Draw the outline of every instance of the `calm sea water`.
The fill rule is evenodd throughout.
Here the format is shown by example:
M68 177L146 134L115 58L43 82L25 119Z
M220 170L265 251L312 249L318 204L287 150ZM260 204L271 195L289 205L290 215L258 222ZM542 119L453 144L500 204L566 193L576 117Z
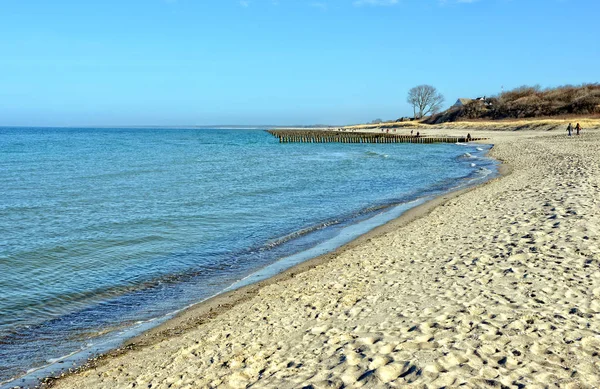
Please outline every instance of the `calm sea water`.
M4 129L0 131L0 382L92 345L101 336L162 315L212 295L283 256L306 249L335 236L343 227L385 211L389 205L400 204L486 177L493 169L493 162L482 157L485 145L345 144L279 144L275 138L260 130L84 129Z

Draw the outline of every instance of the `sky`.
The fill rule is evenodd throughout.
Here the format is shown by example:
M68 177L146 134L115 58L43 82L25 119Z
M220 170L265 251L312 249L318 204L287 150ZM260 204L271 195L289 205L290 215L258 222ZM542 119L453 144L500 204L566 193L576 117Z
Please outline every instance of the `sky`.
M461 97L489 96L525 84L546 87L600 81L600 0L196 0L0 0L0 126L224 125L229 124L345 124L394 119L413 114L406 98L409 88L422 84L434 85L446 98L445 108Z

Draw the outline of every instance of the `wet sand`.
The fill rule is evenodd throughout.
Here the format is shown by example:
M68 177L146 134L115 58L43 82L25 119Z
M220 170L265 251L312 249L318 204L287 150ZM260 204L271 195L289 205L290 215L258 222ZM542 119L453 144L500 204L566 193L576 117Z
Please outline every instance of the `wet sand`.
M544 387L555 383L562 387L595 387L600 383L600 131L588 131L581 137L568 139L560 132L477 132L477 136L491 137L495 146L490 155L505 162L511 173L479 187L444 196L415 209L332 253L305 263L267 281L218 297L195 307L162 326L134 340L130 346L99 359L81 371L54 382L56 388L140 388L267 387L271 388L330 387L425 387L463 386L470 387ZM449 129L429 133L454 135Z

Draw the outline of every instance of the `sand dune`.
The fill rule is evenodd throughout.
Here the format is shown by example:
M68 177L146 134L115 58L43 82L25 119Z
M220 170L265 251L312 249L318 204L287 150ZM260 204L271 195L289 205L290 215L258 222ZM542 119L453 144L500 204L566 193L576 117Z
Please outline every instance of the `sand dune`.
M386 230L340 252L331 259L294 277L262 287L256 294L201 325L153 344L104 361L98 366L56 381L56 388L263 388L480 387L541 388L551 386L581 388L600 387L600 132L587 132L583 137L567 139L562 133L492 133L494 148L492 155L508 163L513 173L447 201L411 223Z

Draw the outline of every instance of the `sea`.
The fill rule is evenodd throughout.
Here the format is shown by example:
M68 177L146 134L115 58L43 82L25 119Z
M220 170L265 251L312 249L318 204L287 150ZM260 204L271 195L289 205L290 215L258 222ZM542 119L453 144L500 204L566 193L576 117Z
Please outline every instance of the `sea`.
M477 144L321 144L301 143L279 144L278 139L259 129L87 128L0 128L0 387L36 385L37 380L75 366L90 357L119 346L125 340L164 321L189 306L210 297L271 276L305 260L334 249L437 195L487 181L497 174L497 162L485 156L492 146Z

